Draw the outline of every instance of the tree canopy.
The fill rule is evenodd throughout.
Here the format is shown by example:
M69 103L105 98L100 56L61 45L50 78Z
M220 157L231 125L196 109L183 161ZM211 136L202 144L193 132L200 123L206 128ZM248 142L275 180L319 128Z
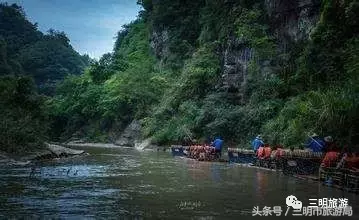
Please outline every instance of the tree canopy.
M32 76L35 80L40 92L47 94L53 94L56 82L60 81L70 74L81 74L90 61L87 56L81 56L73 49L68 38L65 33L51 29L45 35L38 30L36 25L28 21L22 7L15 4L9 6L5 3L0 3L0 10L0 75L23 75Z
M41 118L36 112L45 104L49 125L49 135L52 140L65 140L74 136L96 141L111 141L134 119L141 121L143 137L150 137L159 144L166 144L194 139L201 141L217 135L224 137L227 143L247 147L254 136L261 132L270 144L282 144L288 147L299 147L309 133L315 132L321 135L332 135L343 144L356 145L359 139L359 104L358 16L359 5L356 1L322 0L317 21L312 24L311 31L305 39L297 40L278 34L278 17L274 22L267 10L267 1L240 0L172 1L138 0L143 8L136 20L126 25L118 32L113 51L105 54L97 61L92 61L88 68L82 71L90 61L88 57L80 56L73 50L65 33L51 30L46 34L40 33L35 25L28 22L21 7L15 5L9 6L2 4L0 8L0 75L27 75L33 78L41 90L54 95L43 102L35 101L40 99L29 84L19 94L30 93L23 100L29 103L37 102L40 107L32 109L35 121ZM238 75L240 85L230 91L228 84L231 80L225 81L225 69L237 60L242 61ZM24 79L13 79L3 78L2 89L5 95L15 91ZM17 94L7 101L14 102L22 112ZM54 81L60 81L54 93L52 85ZM9 120L16 121L14 116L8 116ZM234 55L228 55L230 49ZM1 108L6 109L5 102Z

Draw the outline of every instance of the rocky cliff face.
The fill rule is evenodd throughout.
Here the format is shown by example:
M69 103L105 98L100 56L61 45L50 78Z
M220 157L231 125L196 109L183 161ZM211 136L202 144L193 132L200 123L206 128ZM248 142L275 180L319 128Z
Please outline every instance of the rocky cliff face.
M129 147L133 147L135 146L135 142L141 139L141 124L137 121L135 120L131 122L117 139L115 142L116 145L121 146Z
M151 48L153 51L155 55L160 62L160 64L162 64L164 60L169 54L170 53L168 43L169 38L169 34L167 30L161 30L163 31L156 30L152 32L152 34L150 44Z
M244 89L247 81L247 77L248 67L249 61L253 59L254 54L252 49L248 47L245 43L235 37L231 37L229 41L228 39L227 46L223 52L222 71L222 83L221 90L227 93L227 97L241 101L243 100Z
M282 0L266 0L265 3L267 12L270 19L270 29L273 35L276 39L279 47L279 51L283 53L287 52L288 45L292 43L297 43L308 39L312 30L319 18L319 13L321 1L319 0L294 0L290 1ZM240 102L244 101L245 86L247 82L248 70L248 64L254 57L254 51L237 38L231 37L227 43L227 46L223 52L222 71L223 69L222 84L221 88L227 92L229 97L234 97ZM263 74L270 74L271 70L268 62L260 63Z
M265 8L269 18L269 23L271 34L275 38L278 45L278 51L281 53L286 53L290 44L295 43L299 43L308 39L312 30L319 19L321 0L265 0ZM246 101L244 96L248 77L248 70L249 64L254 58L255 51L238 38L231 36L221 51L222 57L222 79L219 85L215 86L225 93L227 98L235 100L238 104ZM161 63L169 56L170 52L168 45L170 32L167 30L158 31L154 30L152 34L151 42L151 46L155 54ZM263 75L270 75L272 71L269 60L260 63Z
M270 20L271 28L275 37L282 43L284 44L288 43L292 41L296 42L308 39L310 33L317 22L319 18L321 0L294 0L290 1L282 0L266 0L266 7Z

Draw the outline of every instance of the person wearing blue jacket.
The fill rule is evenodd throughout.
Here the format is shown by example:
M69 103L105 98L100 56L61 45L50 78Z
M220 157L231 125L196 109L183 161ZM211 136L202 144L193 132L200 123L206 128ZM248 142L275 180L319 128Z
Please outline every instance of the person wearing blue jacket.
M325 147L325 143L323 139L321 139L318 135L314 133L315 134L311 135L305 145L305 147L310 149L314 152L323 152Z
M261 137L261 135L257 135L257 136L252 142L252 146L255 153L256 153L260 146L264 145L264 143Z
M220 158L222 154L221 154L223 146L224 141L220 138L222 137L216 137L212 144L212 145L215 149L216 154L220 156L218 157Z

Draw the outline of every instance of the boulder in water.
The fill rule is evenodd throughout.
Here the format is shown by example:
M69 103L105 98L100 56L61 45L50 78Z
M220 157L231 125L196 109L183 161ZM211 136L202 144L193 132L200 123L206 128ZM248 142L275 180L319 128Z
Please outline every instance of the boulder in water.
M52 144L48 144L48 147L49 151L50 151L58 157L67 156L79 155L84 153L84 151L82 150L76 150L64 147L57 145Z
M29 161L37 160L50 159L66 157L71 156L80 155L85 153L85 151L81 150L76 150L57 145L53 144L47 144L47 147L44 149L36 151L27 156L21 159L26 161L31 160Z
M46 144L46 148L37 150L25 156L13 155L9 155L5 153L0 153L0 165L8 165L23 166L27 165L33 161L59 158L72 156L81 155L85 153L85 151L81 150L76 150L57 145L53 144Z

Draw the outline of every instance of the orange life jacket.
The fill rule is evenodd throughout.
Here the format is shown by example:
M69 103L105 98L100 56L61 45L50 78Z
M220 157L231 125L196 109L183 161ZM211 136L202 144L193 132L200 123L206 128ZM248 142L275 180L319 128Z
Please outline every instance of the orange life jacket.
M268 147L264 147L264 158L267 158L265 159L270 158L272 150L271 148L267 146Z
M347 164L344 166L350 169L353 168L357 168L358 170L359 166L359 157L357 156L350 156L346 158L345 160L345 164Z
M259 147L257 151L257 157L259 158L263 158L264 156L264 147Z
M326 153L324 158L322 162L322 166L327 167L332 167L336 166L336 164L338 161L339 153L334 151L330 151Z
M284 154L284 150L281 148L277 148L276 155L275 153L275 158L279 158L283 156Z

